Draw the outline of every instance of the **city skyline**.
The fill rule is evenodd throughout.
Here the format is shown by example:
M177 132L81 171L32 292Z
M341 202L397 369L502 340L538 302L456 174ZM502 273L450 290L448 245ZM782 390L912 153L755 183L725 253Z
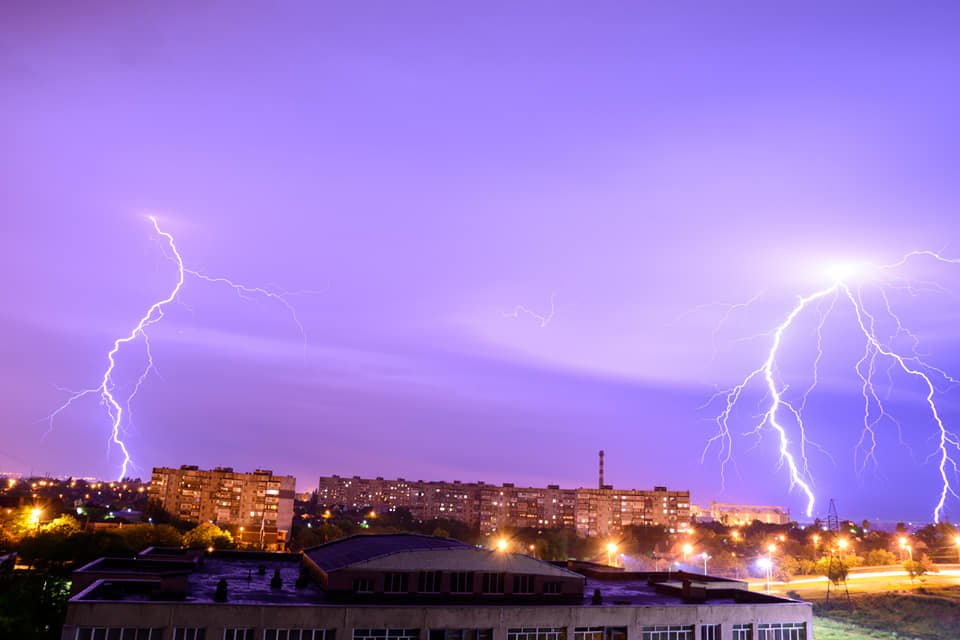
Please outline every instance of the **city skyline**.
M12 151L0 159L8 302L0 311L0 379L3 396L0 470L113 477L121 464L117 445L107 452L111 421L92 397L59 414L49 435L45 418L74 392L98 383L110 348L176 280L168 249L144 216L155 215L192 270L288 295L304 334L284 308L193 277L149 332L156 367L130 406L131 476L149 477L151 468L187 464L275 469L308 487L329 474L591 487L597 449L608 451L607 480L616 487L668 486L691 490L692 500L783 505L799 516L808 502L779 463L776 433L749 436L750 419L733 429L735 456L724 477L715 448L700 460L716 428L712 394L735 385L761 363L772 331L802 297L830 286L836 263L894 264L910 251L931 250L960 259L956 214L957 91L949 81L949 60L960 52L950 27L959 10L951 5L884 6L869 13L825 3L750 10L599 7L585 17L571 6L490 8L466 16L440 2L382 8L377 21L342 6L300 7L290 13L185 6L182 13L104 5L51 12L28 5L6 9L0 32L0 76L11 89L0 128ZM879 423L875 466L858 451L865 401L854 368L863 352L852 311L842 308L824 328L819 390L809 398L810 451L810 479L818 498L812 517L823 516L832 497L849 518L931 520L940 488L925 390L897 377L877 393L900 424ZM889 298L932 366L960 378L959 265L919 259L899 270L925 290L892 289ZM786 388L809 386L817 315L801 317L777 369ZM116 381L127 393L143 370L145 347L139 339L118 353ZM946 382L936 396L950 434L960 430L956 385ZM949 494L944 514L956 520L960 500ZM763 397L754 389L746 398L748 419Z

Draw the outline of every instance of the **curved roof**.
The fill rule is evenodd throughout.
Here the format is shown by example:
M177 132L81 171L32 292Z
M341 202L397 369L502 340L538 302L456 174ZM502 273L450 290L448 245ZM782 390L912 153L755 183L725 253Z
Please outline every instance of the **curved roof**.
M373 535L357 535L306 550L305 555L326 573L348 568L354 569L388 571L460 571L497 572L583 579L580 574L525 555L508 553L478 548L452 539L413 534L377 534Z
M387 571L464 571L537 575L545 577L584 579L581 575L571 571L525 555L508 553L471 547L439 549L403 551L357 563L350 566L351 569L357 569Z
M325 572L329 572L379 557L407 551L421 551L443 549L473 549L471 546L456 540L415 534L375 534L371 535L356 535L305 550L305 555Z

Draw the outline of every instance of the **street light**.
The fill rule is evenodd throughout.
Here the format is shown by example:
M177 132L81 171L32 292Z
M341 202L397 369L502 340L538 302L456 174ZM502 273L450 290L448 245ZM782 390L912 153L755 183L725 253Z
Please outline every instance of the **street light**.
M683 545L682 549L684 562L686 562L689 554L693 552L693 548L691 544L688 543Z
M841 538L838 542L838 547L840 551L840 558L842 562L844 558L844 553L847 548L849 544L848 540Z
M31 511L30 522L34 525L36 529L40 529L39 528L40 517L42 513L42 509L38 508L33 508Z
M900 536L898 539L898 544L901 552L900 554L900 558L902 561L904 551L908 549L907 538L904 536ZM912 550L911 552L911 560L912 558Z
M960 536L956 536L954 541L957 548L958 556L958 562L960 562Z
M507 550L509 543L505 538L500 538L497 542L497 549L502 552L504 552Z
M772 565L772 560L769 556L767 557L762 557L757 560L757 566L766 571L766 590L769 594L770 590L771 573Z
M703 570L704 575L707 575L707 561L712 557L708 555L707 552L702 552L701 555L704 565L704 572Z
M615 554L617 550L617 545L613 542L609 542L606 546L607 553L608 557L608 563L607 561L608 566L616 566L613 561L613 554Z

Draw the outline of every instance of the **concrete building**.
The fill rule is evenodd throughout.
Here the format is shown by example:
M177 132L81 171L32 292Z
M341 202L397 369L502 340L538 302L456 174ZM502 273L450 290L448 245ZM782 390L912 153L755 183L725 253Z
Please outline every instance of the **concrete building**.
M544 487L517 487L511 483L492 485L483 482L471 483L452 482L369 479L356 476L347 479L334 475L320 478L318 489L319 503L330 506L340 505L346 508L409 509L414 517L422 520L446 518L462 521L486 533L502 529L527 528L571 528L582 536L603 536L614 534L631 525L660 525L677 532L686 531L690 521L690 491L671 491L661 486L651 490L615 489L607 484L595 489L561 489L557 484Z
M719 503L711 501L708 511L699 507L697 515L697 520L717 522L729 526L745 526L757 521L768 524L786 525L791 521L789 509L784 507L765 505L750 505Z
M200 470L197 466L185 466L178 468L154 468L148 492L150 498L158 500L174 517L191 522L211 522L220 526L236 526L241 544L270 549L282 548L292 526L294 497L296 481L293 476L277 476L268 470L257 470L252 473L239 473L228 467L221 467L210 470Z
M685 573L631 573L586 565L558 566L521 555L479 549L453 540L403 534L351 537L295 554L220 552L192 557L152 549L135 559L101 559L76 571L75 580L85 586L69 600L62 640L806 640L812 637L812 612L809 604L749 591L744 583Z

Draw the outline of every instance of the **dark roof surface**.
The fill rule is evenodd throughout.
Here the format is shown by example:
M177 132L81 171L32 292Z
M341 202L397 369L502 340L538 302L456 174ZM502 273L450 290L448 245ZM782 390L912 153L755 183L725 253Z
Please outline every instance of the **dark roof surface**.
M469 545L452 539L412 534L376 534L374 535L356 535L306 550L305 554L323 571L328 572L379 557L407 551L445 549L474 548Z

